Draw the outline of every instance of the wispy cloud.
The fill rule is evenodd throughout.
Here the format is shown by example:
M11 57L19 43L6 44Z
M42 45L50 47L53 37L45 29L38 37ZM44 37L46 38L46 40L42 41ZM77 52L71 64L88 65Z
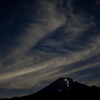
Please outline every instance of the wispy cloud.
M60 8L59 6L57 9L57 4L56 6L57 1L53 2L54 3L48 1L42 2L41 1L37 2L41 9L41 16L37 14L35 16L31 7L26 7L25 10L28 13L32 13L30 14L32 15L25 18L29 20L32 22L27 22L27 25L19 27L19 32L20 30L22 35L20 38L16 38L16 41L19 43L11 48L14 48L12 52L6 57L4 58L0 64L1 68L0 73L0 87L2 88L6 88L11 89L9 88L20 89L25 89L42 87L43 80L44 81L51 81L54 79L64 76L70 76L77 72L93 68L97 65L99 64L99 62L93 63L88 63L84 64L79 67L75 66L73 68L74 64L84 61L83 62L99 54L100 54L100 44L99 46L100 40L100 36L98 35L94 35L93 39L92 36L89 37L87 42L87 46L86 46L79 44L79 42L81 42L81 40L77 39L86 34L84 33L90 30L95 32L96 31L91 29L95 26L96 26L96 23L86 15L81 13L79 14L74 14L73 11L70 0L69 1L69 3L66 3L67 9L61 8L63 4L63 2L59 3ZM64 36L61 36L57 42L56 39L54 39L50 38L51 34L53 36L61 27L61 32L64 32ZM67 47L76 48L80 50L72 51L67 48ZM46 49L44 50L48 50L46 52L42 51L39 49L40 47ZM83 76L86 77L91 76L91 72L90 74ZM82 78L82 75L79 76L78 79ZM56 49L51 52L50 53L50 49L52 51L52 49ZM24 4L24 5L29 6L28 4ZM58 50L61 53L57 53ZM9 68L6 68L8 64ZM59 36L58 32L56 35ZM40 10L38 7L38 11ZM77 44L77 42L75 41L79 41ZM36 20L36 22L33 21ZM47 47L50 46L50 48Z
M95 2L95 5L100 5L100 1L98 0Z

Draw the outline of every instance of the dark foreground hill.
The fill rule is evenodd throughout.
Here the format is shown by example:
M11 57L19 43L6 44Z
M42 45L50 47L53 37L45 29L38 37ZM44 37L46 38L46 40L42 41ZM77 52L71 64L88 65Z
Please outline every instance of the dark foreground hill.
M26 100L41 99L47 99L45 100L52 99L66 99L64 98L68 99L66 98L75 99L87 99L88 97L92 99L94 98L97 99L97 98L99 99L100 88L95 86L89 86L79 83L75 81L70 78L60 78L58 79L49 85L37 92L33 94L21 97L14 97L10 99L13 100L21 100L28 99ZM5 100L7 99L2 99Z

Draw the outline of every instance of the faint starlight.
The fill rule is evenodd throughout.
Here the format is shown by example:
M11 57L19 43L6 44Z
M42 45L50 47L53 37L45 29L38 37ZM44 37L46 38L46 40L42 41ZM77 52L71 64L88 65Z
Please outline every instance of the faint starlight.
M93 15L92 18L94 18Z
M38 12L38 15L40 15L40 12Z
M45 53L45 50L44 51Z
M1 60L1 56L0 58Z
M48 82L47 85L49 85Z
M45 20L46 22L46 19Z
M63 41L64 43L64 40Z
M58 12L56 11L55 11L56 13Z
M6 67L9 68L9 66Z

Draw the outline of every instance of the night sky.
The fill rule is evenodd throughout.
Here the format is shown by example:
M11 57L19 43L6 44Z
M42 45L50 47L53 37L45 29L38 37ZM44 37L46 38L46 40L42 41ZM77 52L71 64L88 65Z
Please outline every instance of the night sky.
M69 77L79 82L90 86L94 85L100 87L100 1L98 0L0 0L0 98L3 97L20 96L34 93L46 86L57 79L61 77Z

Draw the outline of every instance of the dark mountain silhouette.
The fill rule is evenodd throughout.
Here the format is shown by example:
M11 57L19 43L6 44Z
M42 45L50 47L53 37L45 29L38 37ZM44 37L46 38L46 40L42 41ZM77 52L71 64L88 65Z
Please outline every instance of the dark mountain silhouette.
M86 99L88 97L92 99L95 98L95 99L99 97L98 93L100 92L100 88L95 86L89 86L79 83L78 82L73 80L73 79L67 77L63 78L65 77L61 78L60 78L56 80L49 85L35 93L28 95L20 97L14 97L9 99L13 100L17 99L15 100L22 100L27 99L31 100L36 99L47 99L45 100L50 99L55 99L53 98L60 99L60 98L63 99L67 98L74 99ZM7 100L5 99L9 100L6 98L2 100Z
M72 80L74 79L68 78L60 78L58 79L49 85L37 92L46 92L59 91L59 92L65 90L74 90L87 89L91 87L80 83L77 83L79 82Z

